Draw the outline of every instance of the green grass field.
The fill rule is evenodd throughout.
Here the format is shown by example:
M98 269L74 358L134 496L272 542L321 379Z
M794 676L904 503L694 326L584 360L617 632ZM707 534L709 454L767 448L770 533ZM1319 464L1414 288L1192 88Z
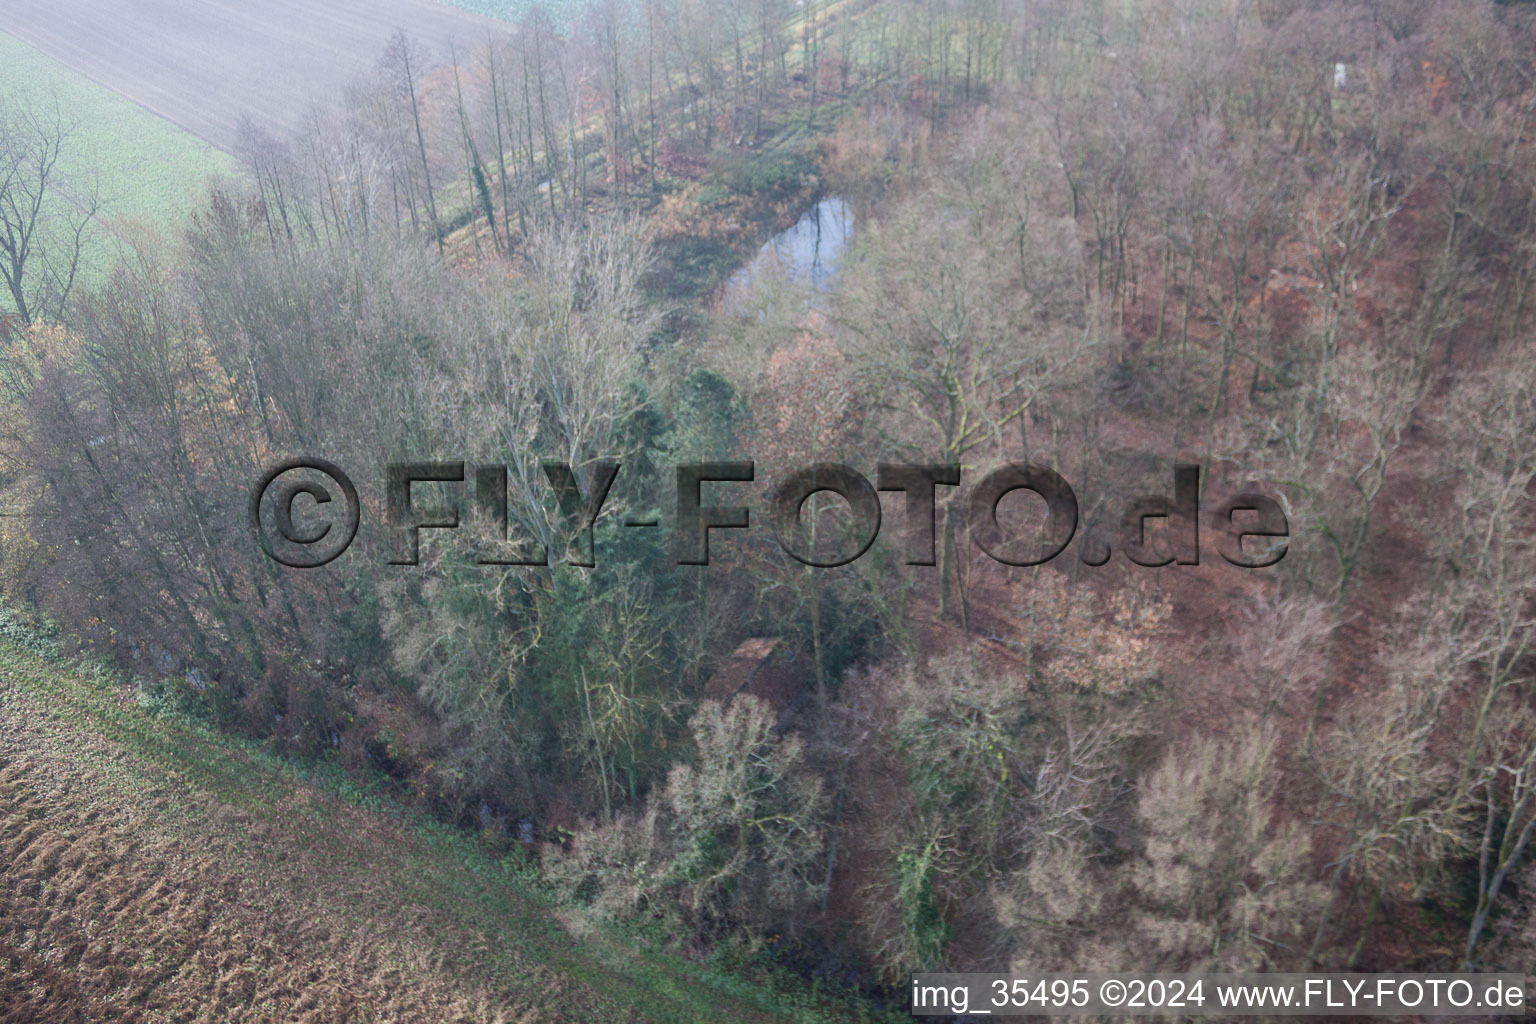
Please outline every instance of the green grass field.
M195 207L213 177L239 178L243 173L239 161L116 93L67 68L10 35L0 31L0 109L20 102L57 104L66 122L75 126L60 156L57 169L62 183L76 191L97 187L102 201L100 220L89 245L85 282L99 281L108 268L116 239L137 225L173 231Z

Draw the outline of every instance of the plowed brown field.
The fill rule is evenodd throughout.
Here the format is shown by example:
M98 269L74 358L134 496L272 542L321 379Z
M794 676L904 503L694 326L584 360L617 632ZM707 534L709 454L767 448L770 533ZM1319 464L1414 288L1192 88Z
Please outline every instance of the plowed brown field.
M147 837L120 811L98 806L52 781L48 769L32 759L12 758L0 767L0 857L9 865L0 888L0 1021L30 1022L219 1020L239 1021L504 1020L488 994L437 974L428 954L356 934L343 938L318 917L272 904L225 860Z

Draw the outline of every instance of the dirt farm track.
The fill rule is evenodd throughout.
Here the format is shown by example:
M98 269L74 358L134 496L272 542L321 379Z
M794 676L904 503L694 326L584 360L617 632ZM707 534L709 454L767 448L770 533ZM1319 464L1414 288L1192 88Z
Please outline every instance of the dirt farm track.
M335 95L348 81L374 66L393 30L400 27L434 56L454 40L461 48L482 39L498 23L430 0L5 0L0 5L0 29L228 152L235 148L237 119L244 114L273 131L295 128L302 122L309 102Z

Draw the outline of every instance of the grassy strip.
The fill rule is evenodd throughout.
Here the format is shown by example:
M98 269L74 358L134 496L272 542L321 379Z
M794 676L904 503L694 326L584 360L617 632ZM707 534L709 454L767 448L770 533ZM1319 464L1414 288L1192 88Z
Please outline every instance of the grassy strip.
M535 7L542 7L556 27L562 29L569 24L573 5L556 0L552 3L538 0L447 0L452 6L513 24L517 23Z

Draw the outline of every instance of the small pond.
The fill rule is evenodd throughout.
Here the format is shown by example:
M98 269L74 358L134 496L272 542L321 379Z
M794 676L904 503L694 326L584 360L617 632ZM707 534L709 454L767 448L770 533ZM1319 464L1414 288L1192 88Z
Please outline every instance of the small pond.
M770 239L747 264L730 276L723 289L727 300L743 296L756 284L776 276L797 284L808 284L820 291L828 291L854 227L854 215L851 205L841 197L833 196L821 200L801 217L795 225Z

